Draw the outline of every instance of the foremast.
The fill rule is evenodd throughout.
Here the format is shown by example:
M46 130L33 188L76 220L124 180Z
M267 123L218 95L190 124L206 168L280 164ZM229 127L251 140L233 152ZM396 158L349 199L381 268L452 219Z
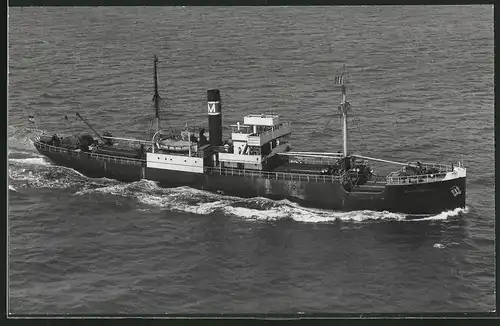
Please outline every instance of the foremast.
M339 76L335 77L335 84L341 85L342 97L341 103L338 108L339 112L342 114L343 126L343 155L345 159L348 155L348 149L347 145L348 137L348 125L347 120L348 112L350 109L350 103L346 101L346 94L347 74L344 66L344 72Z

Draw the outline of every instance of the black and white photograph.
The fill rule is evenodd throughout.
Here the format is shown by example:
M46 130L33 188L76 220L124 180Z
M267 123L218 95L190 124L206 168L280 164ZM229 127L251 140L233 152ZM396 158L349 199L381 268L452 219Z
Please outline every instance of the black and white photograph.
M7 135L8 142L7 311L9 315L101 315L280 314L458 313L495 311L494 17L492 5L370 5L362 6L184 6L8 7L7 14Z

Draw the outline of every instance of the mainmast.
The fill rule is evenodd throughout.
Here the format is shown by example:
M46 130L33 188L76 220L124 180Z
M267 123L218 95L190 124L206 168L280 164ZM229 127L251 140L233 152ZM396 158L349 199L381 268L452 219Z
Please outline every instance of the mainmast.
M158 84L157 71L157 67L158 59L156 55L154 55L154 94L155 112L155 117L156 131L160 130L159 129L160 114L159 109L159 101Z
M345 84L347 83L347 75L345 71L345 65L344 67L344 72L339 76L335 77L335 84L340 84L342 92L342 100L338 108L342 115L343 121L343 156L346 157L348 156L347 142L348 138L347 111L350 109L350 103L346 101L346 88Z

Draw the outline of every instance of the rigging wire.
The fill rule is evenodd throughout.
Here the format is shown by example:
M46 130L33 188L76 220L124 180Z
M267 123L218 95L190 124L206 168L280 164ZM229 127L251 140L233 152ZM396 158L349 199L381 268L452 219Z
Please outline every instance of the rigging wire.
M148 127L146 133L145 140L149 140L152 136L152 134L151 134L154 118L154 114L151 114L150 112L150 117L148 120ZM150 100L152 101L146 103L144 107L144 111L147 108L152 106L153 100Z
M174 129L170 123L169 120L162 120L160 121L164 121L166 124L171 133L172 136L176 134L174 133L176 133Z
M354 124L355 124L358 131L360 133L361 139L362 148L365 149L367 148L366 142L365 141L360 127L358 123L358 119L355 118L355 116L352 116L352 120Z
M162 123L162 122L167 125L168 129L170 129L171 135L173 135L175 134L175 130L174 129L170 123L169 120L164 119L160 119L160 123ZM165 103L168 105L171 103L167 100L165 100L159 95L158 94L158 99L160 104ZM160 110L160 116L161 116L163 112L162 113L161 106L160 107L159 112Z
M331 119L326 122L324 126L320 129L319 133L325 135L330 135L330 134L326 132L327 127L328 127L335 118L336 117L340 117L341 119L341 115L337 113L338 114L334 114Z

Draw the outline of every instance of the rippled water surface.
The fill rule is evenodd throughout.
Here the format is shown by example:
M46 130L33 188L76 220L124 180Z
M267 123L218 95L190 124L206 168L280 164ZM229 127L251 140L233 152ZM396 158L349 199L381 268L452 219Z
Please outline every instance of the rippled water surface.
M9 142L9 313L84 313L337 312L396 312L489 311L494 309L494 252L493 11L491 6L440 6L368 7L207 7L13 8L9 10L8 138ZM294 123L293 145L296 150L335 151L341 148L341 132L336 110L341 96L332 83L345 62L351 78L347 96L352 105L349 146L353 151L370 156L405 161L411 159L449 163L463 158L468 167L467 208L409 221L399 214L364 211L344 213L302 208L287 201L234 198L186 188L160 189L154 182L142 181L128 184L106 179L90 179L73 170L53 165L37 154L29 139L28 115L35 114L42 129L49 133L68 133L88 130L73 115L78 110L96 129L127 137L144 137L152 114L152 54L160 56L160 87L166 126L183 127L185 123L206 123L205 106L206 89L219 88L223 99L223 118L226 124L239 122L246 113L274 112Z

